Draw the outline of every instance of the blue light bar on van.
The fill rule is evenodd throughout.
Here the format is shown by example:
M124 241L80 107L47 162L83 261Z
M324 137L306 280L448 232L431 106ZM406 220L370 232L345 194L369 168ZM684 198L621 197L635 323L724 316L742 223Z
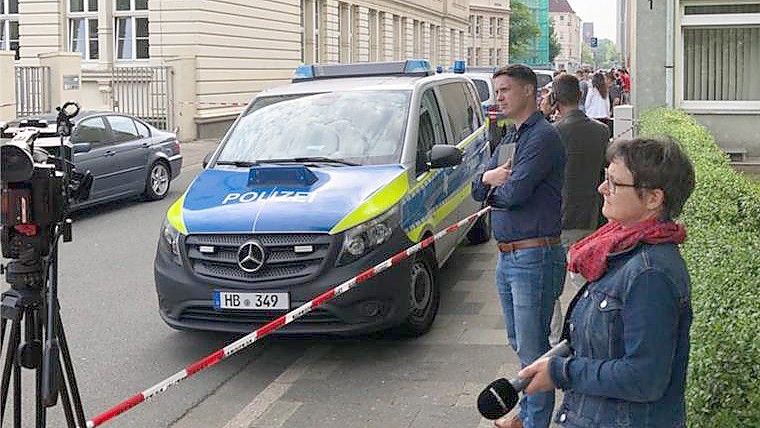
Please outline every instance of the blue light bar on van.
M434 74L434 71L428 60L405 60L407 61L366 63L342 64L322 64L302 65L296 68L292 82L332 78L351 77L361 77L390 75L417 76L429 76Z
M454 73L458 73L460 74L465 72L466 70L466 64L464 60L457 60L454 62L453 71Z

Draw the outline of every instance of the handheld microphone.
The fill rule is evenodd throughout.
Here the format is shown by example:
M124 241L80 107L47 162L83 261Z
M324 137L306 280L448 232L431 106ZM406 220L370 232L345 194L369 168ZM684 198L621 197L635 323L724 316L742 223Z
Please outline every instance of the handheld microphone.
M519 399L518 393L526 388L530 383L533 378L523 378L518 376L510 380L503 378L497 379L487 386L479 395L477 403L478 410L482 416L490 420L495 420L507 414L517 403ZM571 349L568 341L564 340L558 344L540 357L538 359L556 356L564 357L570 355Z

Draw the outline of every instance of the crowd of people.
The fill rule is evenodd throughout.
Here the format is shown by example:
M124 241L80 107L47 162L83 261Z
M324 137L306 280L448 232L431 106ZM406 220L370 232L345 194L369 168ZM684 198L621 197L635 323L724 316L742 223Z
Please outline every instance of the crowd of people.
M631 78L625 67L594 71L589 68L580 68L574 73L580 85L581 95L577 107L588 116L608 126L610 135L612 137L613 128L614 108L619 105L630 104ZM554 121L557 114L557 108L552 95L554 81L553 81L541 88L541 97L539 101L540 110L549 121ZM563 70L555 70L554 75L554 80L568 73Z
M608 121L614 101L625 102L626 90L611 89L621 74L579 72L576 76L559 72L546 95L537 101L535 73L527 66L513 65L498 69L493 76L499 109L513 124L499 144L515 144L514 156L506 161L494 155L488 168L472 182L474 198L491 206L492 225L499 253L496 269L496 291L503 310L507 342L516 353L523 368L519 376L532 379L521 400L518 413L496 420L496 428L549 427L554 410L555 389L564 390L564 399L553 419L562 427L685 427L685 387L689 348L689 331L692 318L689 277L678 246L686 237L685 227L675 221L695 185L693 165L674 141L665 139L641 139L610 141ZM555 341L568 339L573 351L570 356L539 359ZM567 270L577 292L562 318L558 300L564 289ZM539 108L539 104L551 104L551 111ZM600 211L606 224L598 228Z

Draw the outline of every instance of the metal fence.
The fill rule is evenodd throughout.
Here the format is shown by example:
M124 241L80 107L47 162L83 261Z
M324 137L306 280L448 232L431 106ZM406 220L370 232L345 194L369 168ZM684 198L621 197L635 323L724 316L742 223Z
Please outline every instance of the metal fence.
M50 68L47 66L15 66L15 73L16 115L18 117L43 114L51 112L51 83Z
M171 66L139 66L137 67L114 67L112 76L113 98L113 107L114 111L126 113L140 118L160 129L167 130L172 130L175 122L173 101L174 95L174 73Z

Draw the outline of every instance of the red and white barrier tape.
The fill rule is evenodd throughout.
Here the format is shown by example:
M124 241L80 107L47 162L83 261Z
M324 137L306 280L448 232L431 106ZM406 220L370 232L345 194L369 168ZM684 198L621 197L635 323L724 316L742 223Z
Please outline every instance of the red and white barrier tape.
M206 368L210 367L249 346L261 338L299 318L314 309L366 281L393 266L398 264L412 255L427 247L444 236L457 230L490 211L492 207L488 206L479 211L416 244L352 278L336 287L325 292L310 301L270 322L244 337L192 364L180 371L140 393L136 394L97 416L87 422L87 428L96 427L129 410L141 403L160 394L176 384Z

